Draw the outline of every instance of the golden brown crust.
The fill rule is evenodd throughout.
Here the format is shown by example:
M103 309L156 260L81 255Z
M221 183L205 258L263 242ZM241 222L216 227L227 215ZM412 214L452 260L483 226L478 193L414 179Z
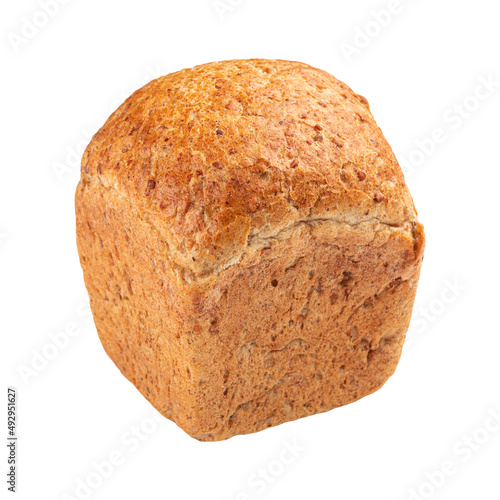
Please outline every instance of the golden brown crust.
M248 60L208 64L162 77L137 91L114 113L90 143L82 161L82 177L76 196L78 249L97 329L105 350L128 379L163 414L199 440L217 440L251 432L355 401L379 388L395 370L410 319L424 248L424 235L399 166L370 113L365 99L325 72L297 62Z
M240 259L247 248L248 239L265 238L300 220L327 218L353 223L375 219L390 225L400 225L417 217L402 174L392 151L370 113L366 100L329 74L302 63L253 59L216 62L181 71L156 79L137 91L122 104L95 136L85 152L82 163L83 180L99 178L104 185L113 187L140 210L148 213L163 235L174 263L193 273L193 279L217 272Z

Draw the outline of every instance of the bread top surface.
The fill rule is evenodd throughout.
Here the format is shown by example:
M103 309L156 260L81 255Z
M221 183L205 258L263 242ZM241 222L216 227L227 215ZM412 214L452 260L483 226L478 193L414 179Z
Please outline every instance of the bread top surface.
M213 62L160 77L135 92L113 113L91 141L83 155L81 189L95 182L113 190L150 222L168 247L169 258L194 279L214 275L236 262L251 248L257 248L295 224L317 220L327 220L354 225L369 221L398 227L415 224L417 215L401 170L391 149L370 113L367 101L328 73L299 62L252 59Z

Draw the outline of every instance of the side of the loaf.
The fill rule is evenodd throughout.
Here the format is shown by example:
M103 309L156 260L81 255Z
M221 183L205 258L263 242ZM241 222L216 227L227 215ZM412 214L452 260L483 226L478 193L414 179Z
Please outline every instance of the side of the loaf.
M195 419L198 411L192 404L193 381L198 379L196 353L188 347L199 328L194 309L198 295L193 287L186 287L181 270L171 263L166 245L153 225L124 198L111 188L105 186L95 180L79 182L75 202L77 225L77 244L86 287L89 294L92 313L99 337L106 352L122 373L161 414L177 423L189 432L190 421Z
M419 276L423 250L422 226L410 224L399 227L386 226L376 222L351 225L326 221L297 224L266 243L259 251L248 255L239 263L221 273L207 295L201 324L209 326L200 330L194 340L194 347L204 361L199 390L194 396L202 418L202 427L190 432L200 440L220 440L239 434L253 432L350 403L379 389L393 373L397 365L410 319Z

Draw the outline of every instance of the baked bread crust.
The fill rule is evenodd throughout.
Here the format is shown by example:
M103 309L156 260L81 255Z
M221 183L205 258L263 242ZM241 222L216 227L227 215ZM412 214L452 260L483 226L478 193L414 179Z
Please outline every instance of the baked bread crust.
M88 145L82 160L82 174L76 197L78 249L98 333L109 356L157 409L199 440L216 440L250 432L351 402L379 388L395 370L411 315L424 247L424 233L395 156L374 120L365 99L328 73L297 62L253 59L211 63L161 77L135 92L115 112Z

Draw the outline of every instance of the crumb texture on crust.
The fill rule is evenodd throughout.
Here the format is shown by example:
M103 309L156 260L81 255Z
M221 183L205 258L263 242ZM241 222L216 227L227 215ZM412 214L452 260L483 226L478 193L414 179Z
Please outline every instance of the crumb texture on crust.
M238 261L249 251L260 248L264 242L297 223L315 220L331 220L353 225L372 220L395 227L416 222L416 212L400 168L391 149L371 115L367 101L328 73L299 62L253 59L209 63L160 77L132 94L110 117L88 145L82 160L82 184L101 184L128 200L158 231L173 263L186 271L190 281L217 274Z

